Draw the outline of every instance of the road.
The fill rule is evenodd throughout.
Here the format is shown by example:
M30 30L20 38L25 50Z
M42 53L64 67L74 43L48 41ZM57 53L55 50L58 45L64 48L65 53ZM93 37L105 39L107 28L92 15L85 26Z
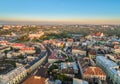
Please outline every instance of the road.
M51 48L46 46L47 54L46 60L37 68L33 71L32 70L31 74L29 74L19 83L21 84L27 79L33 75L40 75L38 76L45 77L42 75L37 74L40 72L38 71L48 71L43 67L41 66L44 66L47 62L48 64L48 58L50 55L52 51L53 50L49 49ZM41 72L44 73L46 72Z

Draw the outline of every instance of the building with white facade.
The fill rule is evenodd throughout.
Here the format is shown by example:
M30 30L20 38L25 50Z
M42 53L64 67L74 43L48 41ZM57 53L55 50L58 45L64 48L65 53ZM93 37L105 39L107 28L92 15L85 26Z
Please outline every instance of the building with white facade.
M11 45L13 48L19 49L25 47L25 44L15 43Z
M120 84L120 67L114 62L110 60L103 56L97 56L96 59L96 64L103 69L106 74L107 74L108 78L109 79L110 79L113 84Z
M15 69L6 74L0 75L0 84L18 84L27 74L26 69L23 67L19 67Z
M34 54L36 51L34 47L24 47L20 49L21 51L22 52L23 52L27 54Z
M28 73L30 73L42 64L45 60L47 56L47 52L45 51L46 52L42 52L36 59L30 60L32 61L28 63L25 67L26 68Z
M37 38L37 39L44 35L44 32L41 31L35 34L29 34L28 38L29 37L31 39Z

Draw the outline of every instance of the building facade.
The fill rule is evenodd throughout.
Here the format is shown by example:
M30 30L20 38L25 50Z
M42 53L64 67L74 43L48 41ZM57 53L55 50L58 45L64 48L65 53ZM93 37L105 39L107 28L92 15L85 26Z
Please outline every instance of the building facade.
M118 65L114 62L110 60L103 56L97 56L96 59L96 64L104 70L104 71L107 75L108 79L110 79L113 84L120 84L120 69Z

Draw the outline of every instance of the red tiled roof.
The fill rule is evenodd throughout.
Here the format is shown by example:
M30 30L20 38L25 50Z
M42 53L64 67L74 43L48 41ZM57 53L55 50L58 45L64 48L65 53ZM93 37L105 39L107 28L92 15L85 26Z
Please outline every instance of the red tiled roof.
M27 80L22 83L23 84L46 84L45 80L46 82L46 79L44 78L39 77L35 76L33 76L27 79Z
M35 48L33 47L25 47L21 48L21 50L35 50Z
M13 44L13 46L26 46L24 44L20 44L16 43L17 44Z
M94 50L90 50L90 54L92 55L96 55L96 51Z
M0 44L8 44L8 41L0 41Z
M94 76L101 75L105 76L106 75L101 68L97 67L88 67L84 74L85 75L93 75Z
M99 32L94 35L98 36L101 36L101 32Z
M59 51L55 50L53 52L49 57L49 59L58 59L62 60L63 59L64 61L64 58L59 58L58 56L58 52Z

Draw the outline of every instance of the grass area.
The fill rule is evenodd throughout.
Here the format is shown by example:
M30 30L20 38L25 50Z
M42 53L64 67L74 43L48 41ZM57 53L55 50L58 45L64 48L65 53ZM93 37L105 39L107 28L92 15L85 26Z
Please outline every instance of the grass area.
M61 53L61 54L63 57L67 57L65 54Z
M16 62L11 60L7 60L6 63L11 64L15 67L16 67Z
M53 63L60 63L65 61L60 60Z
M29 41L34 42L41 42L45 40L55 39L66 38L70 38L72 36L68 34L69 33L63 32L58 34L54 33L47 33L39 38L35 38L31 40L30 39L28 36L28 34L22 36L17 39L16 41L22 43L20 42L25 42Z
M68 59L64 60L68 62L73 62L74 60L73 61L72 57L68 57Z
M50 72L52 72L54 69L58 69L58 66L53 64L48 70Z
M72 78L65 75L61 73L58 73L54 72L53 74L52 72L54 80L57 80L58 79L62 81L62 82L69 81L73 81L73 79Z
M24 56L20 55L21 56L17 56L18 59L24 59Z
M57 79L62 81L63 82L69 81L72 82L74 80L72 78L65 75L66 74L60 73L60 71L58 65L53 64L48 70L48 74L49 72L52 76L54 80L58 80ZM58 63L58 64L64 61L58 61L54 63ZM56 71L54 70L57 69Z

